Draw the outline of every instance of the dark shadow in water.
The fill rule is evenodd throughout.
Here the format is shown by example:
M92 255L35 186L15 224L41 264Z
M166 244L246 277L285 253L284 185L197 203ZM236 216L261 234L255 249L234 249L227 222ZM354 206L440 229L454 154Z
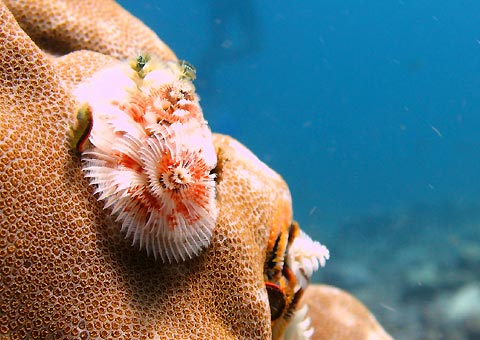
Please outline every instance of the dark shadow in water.
M214 81L216 71L220 65L237 60L259 49L261 37L261 31L259 28L259 20L254 2L249 0L211 0L208 2L210 9L209 22L211 29L210 39L197 67L199 77L197 81L202 98L202 101L210 102L214 100L216 89Z

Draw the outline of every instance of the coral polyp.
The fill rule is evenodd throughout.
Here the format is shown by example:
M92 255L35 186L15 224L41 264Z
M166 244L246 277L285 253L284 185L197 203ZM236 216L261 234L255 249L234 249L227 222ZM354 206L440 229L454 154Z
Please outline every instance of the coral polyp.
M215 198L215 175L211 173L217 162L210 131L204 118L190 77L185 77L182 72L183 63L156 61L151 65L152 59L139 57L129 68L122 64L96 74L87 82L79 86L76 91L78 100L87 103L92 113L93 124L78 124L74 126L87 126L91 129L89 136L90 148L81 150L85 173L95 187L95 193L121 224L121 230L137 245L164 262L180 262L194 257L209 245L218 214ZM115 83L108 83L103 77L113 75L120 80L121 89L105 87L116 87ZM85 132L74 130L72 134L84 136Z

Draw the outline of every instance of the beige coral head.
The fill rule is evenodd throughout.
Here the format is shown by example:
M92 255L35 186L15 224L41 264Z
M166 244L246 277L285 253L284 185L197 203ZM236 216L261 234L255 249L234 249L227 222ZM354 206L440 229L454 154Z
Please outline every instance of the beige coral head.
M169 265L162 265L130 246L96 198L80 170L82 165L66 143L68 124L76 106L74 99L64 88L64 80L77 71L67 59L99 65L97 60L110 61L95 54L80 52L62 61L67 67L55 67L22 32L0 2L0 16L6 34L0 33L0 40L7 49L0 49L0 115L1 184L0 215L0 309L0 337L19 338L30 336L39 338L168 339L263 339L271 337L270 314L263 279L264 246L272 211L287 190L284 182L237 142L222 136L214 136L216 148L213 153L219 157L217 196L221 203L210 246L199 256L190 261ZM29 54L16 59L13 69L8 50L18 52L19 47L29 50Z
M58 56L74 51L85 50L94 51L120 59L130 58L134 55L141 52L150 53L167 60L172 60L176 58L174 53L155 33L138 19L134 17L113 0L104 0L100 1L92 0L29 0L25 1L11 0L2 0L13 14L21 27L40 48L50 54Z
M314 330L311 340L328 340L332 339L343 340L393 340L393 338L386 332L373 315L360 301L350 294L338 288L326 285L311 284L306 290L301 303L300 310L308 306L308 313L311 319L311 326Z

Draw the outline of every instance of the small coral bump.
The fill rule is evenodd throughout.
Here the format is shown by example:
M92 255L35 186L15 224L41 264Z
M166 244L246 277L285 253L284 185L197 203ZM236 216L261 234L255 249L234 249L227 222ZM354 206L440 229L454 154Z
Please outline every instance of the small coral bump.
M305 289L308 285L308 283L313 273L319 269L319 266L323 267L330 256L329 251L325 246L316 241L314 241L304 232L300 230L300 233L293 241L289 249L287 257L287 263L293 272L297 280L297 286L294 290Z

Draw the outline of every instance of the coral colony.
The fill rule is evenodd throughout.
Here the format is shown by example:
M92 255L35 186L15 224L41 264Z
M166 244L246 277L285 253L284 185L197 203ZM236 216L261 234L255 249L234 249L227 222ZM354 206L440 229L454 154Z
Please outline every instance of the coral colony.
M76 89L75 94L80 103L84 103L77 113L77 120L72 131L72 145L82 153L83 168L92 185L96 188L95 192L116 217L116 221L121 223L122 229L133 242L164 262L181 262L193 257L209 244L218 213L215 201L215 175L211 173L217 162L210 131L204 119L192 81L196 75L193 67L185 62L151 60L148 56L141 56L129 63L122 63L99 72Z
M212 172L217 162L211 133L203 116L192 81L195 77L194 67L185 62L154 60L147 56L141 56L128 63L120 63L99 72L76 88L75 94L79 102L83 103L77 112L75 123L71 130L71 145L82 154L83 168L98 197L122 225L122 231L137 245L164 262L174 263L191 259L209 245L218 214L215 198L215 176ZM265 266L265 281L271 310L274 339L284 334L292 334L288 338L309 339L313 332L305 308L296 312L296 307L313 274L329 257L328 249L305 234L295 222L278 231L267 247L267 260Z

